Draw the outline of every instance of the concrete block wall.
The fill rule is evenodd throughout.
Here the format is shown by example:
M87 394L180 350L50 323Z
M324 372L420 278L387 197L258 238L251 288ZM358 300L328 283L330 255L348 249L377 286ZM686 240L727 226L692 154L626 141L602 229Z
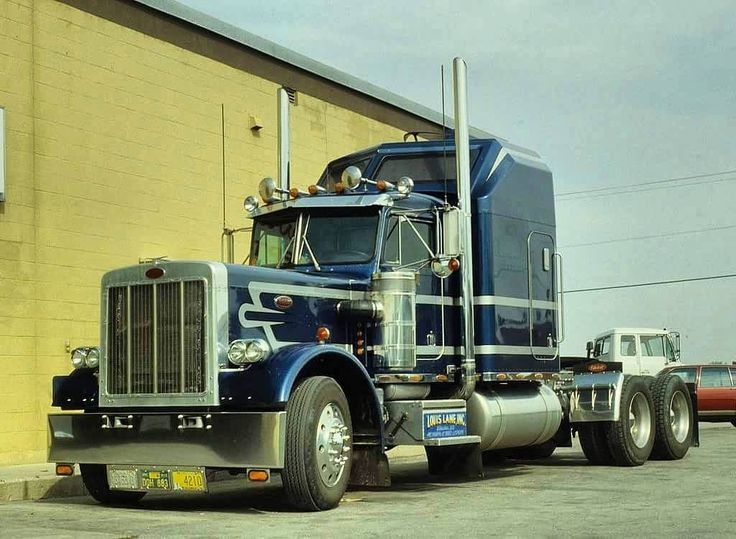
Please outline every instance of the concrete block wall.
M223 206L221 110L225 110L225 225L233 228L246 225L241 200L254 192L261 177L276 174L276 92L279 82L252 74L56 0L3 0L0 4L0 105L6 109L7 155L7 198L0 209L0 465L45 461L47 439L45 417L51 410L51 376L69 372L69 348L99 342L99 281L105 270L137 263L140 257L164 256L189 259L220 259ZM305 187L317 179L328 159L387 140L400 140L404 131L301 91L292 110L292 176L294 185ZM262 119L264 127L257 134L248 129L251 114ZM236 252L244 258L247 237L239 238Z

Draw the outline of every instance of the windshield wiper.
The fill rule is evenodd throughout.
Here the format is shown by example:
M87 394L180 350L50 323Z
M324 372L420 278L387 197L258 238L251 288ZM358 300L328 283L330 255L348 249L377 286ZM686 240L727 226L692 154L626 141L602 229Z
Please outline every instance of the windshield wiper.
M304 228L304 231L302 237L303 244L306 248L310 256L316 271L321 271L320 266L315 256L307 239L307 233L309 225L311 219L311 215L308 215Z

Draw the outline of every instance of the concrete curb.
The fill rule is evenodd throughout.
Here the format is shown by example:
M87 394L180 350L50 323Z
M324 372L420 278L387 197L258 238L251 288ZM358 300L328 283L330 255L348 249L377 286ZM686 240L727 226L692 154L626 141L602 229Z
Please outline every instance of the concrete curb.
M86 492L77 468L75 475L67 477L60 477L55 475L55 469L53 464L38 464L34 465L13 466L0 468L0 502L23 501L58 498L84 495Z

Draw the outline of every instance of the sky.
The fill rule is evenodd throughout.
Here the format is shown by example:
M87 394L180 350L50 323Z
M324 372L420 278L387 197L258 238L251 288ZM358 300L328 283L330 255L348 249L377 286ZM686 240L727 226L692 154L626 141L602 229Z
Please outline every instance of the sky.
M736 31L736 4L729 0L655 2L651 1L475 0L374 0L370 2L315 0L257 2L245 0L182 0L184 4L416 102L441 112L440 65L445 65L447 101L451 109L451 59L459 55L467 61L470 124L539 153L555 175L558 247L564 258L566 340L561 347L563 355L585 355L585 342L610 327L629 326L665 327L682 332L683 362L736 361L736 278L720 276L736 274ZM678 280L683 282L632 287L640 284Z

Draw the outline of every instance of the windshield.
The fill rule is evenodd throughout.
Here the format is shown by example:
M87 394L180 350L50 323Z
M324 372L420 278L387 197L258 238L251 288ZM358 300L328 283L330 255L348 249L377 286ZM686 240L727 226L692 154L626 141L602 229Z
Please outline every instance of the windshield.
M292 212L263 217L257 221L254 229L250 260L251 265L275 268L297 265L311 265L317 267L328 264L366 263L374 257L379 217L377 208L339 208L320 213L296 213Z

